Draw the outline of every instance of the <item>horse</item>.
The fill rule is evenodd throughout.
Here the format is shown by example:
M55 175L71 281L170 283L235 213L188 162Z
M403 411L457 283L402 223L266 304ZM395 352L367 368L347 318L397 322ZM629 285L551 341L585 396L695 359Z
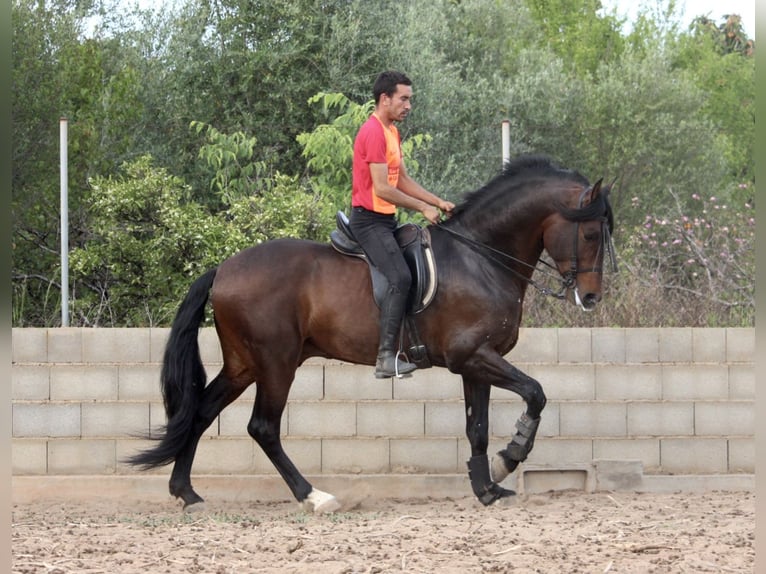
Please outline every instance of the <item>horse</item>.
M609 198L611 185L591 184L579 172L561 167L546 156L522 156L511 161L483 187L467 194L449 217L426 227L437 266L438 289L429 306L412 317L431 364L462 376L467 435L472 453L467 465L472 491L485 506L516 493L499 485L532 451L546 398L542 385L503 358L517 343L525 293L529 285L589 311L602 299L602 277L605 254L616 264L611 239L614 224ZM168 490L187 507L204 502L191 485L191 467L200 438L221 411L255 382L257 398L246 430L266 454L298 502L309 512L333 512L341 506L334 496L312 487L286 454L280 441L280 422L297 368L309 357L332 358L355 364L374 365L378 343L378 308L374 302L369 269L366 261L339 253L331 244L284 237L246 248L193 281L174 318L165 349L160 379L167 422L151 446L126 460L146 470L173 463ZM487 455L490 388L494 386L517 393L527 405L510 443L489 460ZM210 299L223 359L222 369L209 384L199 355L198 332ZM548 264L539 271L560 283L558 292L537 282L532 276L541 262Z

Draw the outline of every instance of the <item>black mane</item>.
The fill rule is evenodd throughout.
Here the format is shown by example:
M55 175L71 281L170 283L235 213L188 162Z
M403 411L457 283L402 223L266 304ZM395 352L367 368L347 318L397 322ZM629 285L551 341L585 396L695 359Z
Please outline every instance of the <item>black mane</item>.
M551 158L541 155L522 155L506 163L502 171L480 189L466 194L463 200L453 211L453 216L458 216L463 213L479 208L485 209L499 200L507 204L510 194L514 191L523 187L525 183L534 178L553 178L572 181L585 186L589 185L588 180L575 171L564 169L555 164Z

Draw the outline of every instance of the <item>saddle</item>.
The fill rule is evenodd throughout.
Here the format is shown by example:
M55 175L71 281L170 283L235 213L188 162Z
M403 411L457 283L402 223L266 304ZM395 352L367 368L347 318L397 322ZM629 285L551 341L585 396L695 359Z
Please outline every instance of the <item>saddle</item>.
M407 301L407 313L413 315L421 312L429 305L436 293L437 287L437 277L434 257L431 249L429 231L412 223L408 223L398 226L394 234L411 272L412 282ZM383 274L368 260L361 247L354 237L347 216L340 210L336 215L337 228L330 233L331 245L340 253L361 258L367 261L371 274L375 302L379 307L388 289L389 283Z
M402 327L407 330L411 345L408 352L409 360L415 363L422 369L430 366L425 347L420 341L412 316L421 312L432 302L437 290L437 277L435 261L431 247L429 230L411 223L405 223L396 228L394 235L412 275L412 283L407 297L406 318ZM345 255L361 258L367 262L371 275L375 303L379 308L388 290L389 282L379 269L370 262L354 236L347 217L344 212L338 211L336 215L337 228L330 233L331 245L339 252Z

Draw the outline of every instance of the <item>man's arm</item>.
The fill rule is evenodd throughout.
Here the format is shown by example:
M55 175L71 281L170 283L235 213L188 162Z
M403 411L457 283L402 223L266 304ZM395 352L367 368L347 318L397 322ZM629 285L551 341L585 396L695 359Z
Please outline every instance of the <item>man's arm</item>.
M377 195L392 204L419 212L431 223L438 223L440 216L438 209L449 211L455 206L450 202L446 202L427 191L409 177L403 163L400 166L398 189L388 184L388 166L384 163L369 163L374 190Z

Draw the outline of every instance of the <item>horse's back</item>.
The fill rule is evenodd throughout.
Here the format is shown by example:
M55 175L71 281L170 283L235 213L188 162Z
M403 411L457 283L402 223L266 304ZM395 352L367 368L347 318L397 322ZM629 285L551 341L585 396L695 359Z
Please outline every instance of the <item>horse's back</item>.
M293 348L292 341L301 346L308 342L316 354L343 358L349 337L364 340L376 334L374 317L376 310L372 297L369 270L362 260L340 254L328 244L296 239L277 239L243 250L220 264L212 289L211 299L222 345L240 346L234 339L246 334L248 341L273 348L273 341L280 341L280 349ZM231 334L232 341L226 342L227 333ZM302 347L299 354L307 354Z

